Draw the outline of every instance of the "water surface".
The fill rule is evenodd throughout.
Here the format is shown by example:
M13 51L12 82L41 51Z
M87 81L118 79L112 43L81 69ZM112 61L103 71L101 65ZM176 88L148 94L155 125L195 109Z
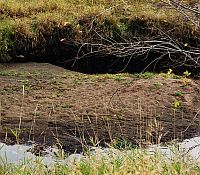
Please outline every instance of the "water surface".
M70 164L76 162L74 161L79 161L84 157L83 154L71 154L70 156L66 157L62 157L62 158L57 156L60 150L56 148L50 147L46 148L45 152L46 154L42 156L37 156L30 152L30 148L33 146L25 145L7 145L3 143L0 142L0 164L6 164L10 163L15 164L28 163L38 161L40 161L48 166L50 166L53 164L59 163L64 164ZM195 138L187 139L182 142L177 143L170 146L165 146L155 145L149 146L148 150L149 152L154 154L158 151L164 155L168 158L172 158L176 153L174 148L175 147L183 153L183 155L189 155L194 159L200 162L200 137L193 137ZM91 152L93 155L100 151L104 156L110 152L116 152L120 150L109 148L96 148L92 147Z

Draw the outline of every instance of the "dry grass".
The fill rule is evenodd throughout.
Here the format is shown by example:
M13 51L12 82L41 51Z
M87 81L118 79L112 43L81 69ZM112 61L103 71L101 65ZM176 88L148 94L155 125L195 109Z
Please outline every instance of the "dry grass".
M117 30L120 35L123 34L130 37L129 33L133 34L135 30L145 29L144 33L151 35L155 35L158 31L162 30L167 34L171 34L179 39L184 36L191 37L191 35L195 35L196 30L190 23L186 21L180 13L173 9L165 6L159 1L151 0L152 1L142 0L127 1L121 0L114 1L112 0L78 0L74 1L66 0L43 0L39 1L33 0L26 1L18 0L10 0L4 1L4 0L0 2L0 43L1 41L0 51L2 52L0 56L1 60L6 60L6 54L9 50L9 49L21 52L30 52L31 49L37 49L39 47L45 47L45 43L59 42L53 37L57 34L62 38L62 37L74 32L78 39L85 37L88 38L87 32L91 32L91 24L95 21L98 23L92 27L98 29L107 36L113 37L113 31L107 31L105 20L109 20L109 25L114 26L108 30ZM71 32L67 31L67 26L72 28ZM59 34L54 31L58 29L59 30ZM76 40L72 36L71 41ZM80 32L84 33L80 36Z
M111 38L116 41L126 40L132 38L158 38L167 37L184 44L188 43L193 46L195 44L199 42L199 30L190 21L186 20L184 16L174 9L166 6L159 0L136 0L132 1L116 0L78 0L74 1L66 0L43 0L39 1L33 0L26 1L8 0L0 2L0 60L5 61L9 60L10 56L14 57L17 55L29 54L42 56L48 51L47 46L59 45L61 40L65 38L72 43L81 43L89 42L99 44L101 40L96 32L98 32L102 37ZM190 1L184 1L192 6L195 4Z
M39 24L40 26L40 21L45 22L50 20L55 22L59 25L63 25L67 22L72 24L77 22L77 20L83 17L90 16L96 17L95 15L103 17L108 17L118 21L119 22L122 18L131 19L136 18L168 21L177 20L177 18L181 18L180 15L173 10L163 8L152 1L148 1L144 0L140 1L128 1L126 2L122 0L115 1L109 0L111 1L101 0L96 1L90 0L80 0L76 1L62 0L57 1L55 0L43 0L39 2L34 0L28 1L24 1L11 0L7 1L1 1L0 4L1 9L0 12L2 21L13 21L17 24L20 22L26 25L30 25L33 29L33 24Z
M0 11L3 16L1 16L5 19L10 17L11 18L19 18L23 19L25 17L32 18L36 17L42 13L59 13L63 17L72 16L76 19L82 16L93 14L98 14L100 13L108 15L117 15L121 17L123 16L127 17L132 16L141 16L151 18L168 19L177 17L178 13L177 14L170 10L162 7L158 2L144 0L126 1L120 0L116 1L96 0L97 1L89 0L75 0L77 1L61 0L58 1L54 0L42 0L39 2L34 0L28 1L23 1L11 0L7 1L0 1L1 11ZM169 13L173 13L173 16L169 16Z

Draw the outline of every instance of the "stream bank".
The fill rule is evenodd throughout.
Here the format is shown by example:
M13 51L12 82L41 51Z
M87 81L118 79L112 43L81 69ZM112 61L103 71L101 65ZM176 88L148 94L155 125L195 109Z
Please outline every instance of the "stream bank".
M42 144L51 145L60 144L67 151L72 153L77 152L81 152L88 145L103 145L107 144L120 145L125 143L130 143L134 145L145 145L149 143L155 144L162 142L170 141L174 139L184 139L191 138L199 134L199 114L200 98L199 80L190 79L183 76L178 76L172 73L168 74L167 73L159 74L147 72L143 74L114 74L88 75L71 71L52 65L45 63L25 63L21 64L1 64L0 80L1 86L1 109L0 113L1 119L0 137L2 141L10 144L17 143L25 143L29 141L35 141Z

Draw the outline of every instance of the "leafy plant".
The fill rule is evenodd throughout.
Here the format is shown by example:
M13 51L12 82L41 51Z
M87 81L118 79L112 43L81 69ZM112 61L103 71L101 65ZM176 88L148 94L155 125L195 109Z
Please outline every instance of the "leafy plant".
M171 75L173 71L172 69L169 69L167 73L169 75Z
M183 95L182 92L178 91L176 93L175 91L175 96L178 96L179 97Z
M190 71L189 73L187 69L183 74L187 77L189 77L191 75Z
M176 99L177 100L173 100L175 101L172 103L174 109L177 109L181 107L181 102Z
M19 144L20 140L20 131L17 127L15 130L10 128L11 133L12 133L16 140L16 143Z
M173 74L173 70L171 69L169 69L166 75L167 78L172 78Z
M184 86L186 86L190 83L190 79L188 78L191 74L190 71L189 73L187 69L184 73L183 71L182 83L183 81Z

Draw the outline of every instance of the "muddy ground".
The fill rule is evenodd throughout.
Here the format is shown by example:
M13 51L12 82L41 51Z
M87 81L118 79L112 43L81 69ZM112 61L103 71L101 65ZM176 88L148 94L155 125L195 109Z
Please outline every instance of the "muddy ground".
M180 77L165 74L157 75L146 74L141 76L126 74L120 74L112 75L108 74L100 75L88 75L70 71L64 69L59 67L44 63L25 63L21 64L0 64L0 92L1 96L0 101L0 140L9 143L25 143L30 140L51 145L58 143L62 145L67 151L73 152L77 150L81 150L82 145L91 144L95 145L109 143L116 144L120 138L130 141L135 144L144 144L169 141L175 139L180 139L189 138L199 134L200 119L199 115L200 109L200 80L185 80Z

